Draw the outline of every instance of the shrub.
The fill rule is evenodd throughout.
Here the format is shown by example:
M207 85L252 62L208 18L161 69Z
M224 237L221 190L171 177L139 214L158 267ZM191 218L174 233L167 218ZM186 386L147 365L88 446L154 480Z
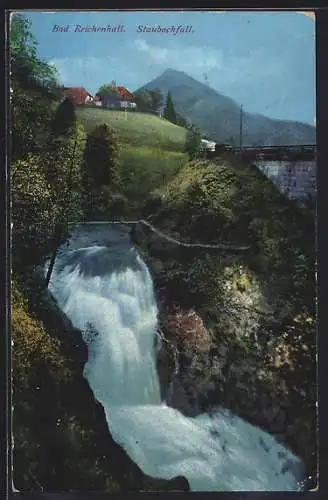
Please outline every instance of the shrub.
M13 264L21 268L33 266L39 263L48 253L52 247L52 240L54 233L56 224L56 220L58 213L53 190L43 174L39 158L34 155L30 154L23 160L18 160L12 165L11 174L12 196L12 220L13 224L12 237L12 246Z
M118 189L120 182L119 157L119 147L117 139L111 128L108 125L104 124L97 127L88 135L83 157L82 172L83 200L83 207L86 215L90 215L98 212L102 212L106 211L106 197L109 192L113 193Z
M88 136L84 152L83 173L83 185L85 189L93 189L101 187L105 185L113 186L117 187L119 183L119 149L117 139L112 129L108 125L104 124L96 127Z

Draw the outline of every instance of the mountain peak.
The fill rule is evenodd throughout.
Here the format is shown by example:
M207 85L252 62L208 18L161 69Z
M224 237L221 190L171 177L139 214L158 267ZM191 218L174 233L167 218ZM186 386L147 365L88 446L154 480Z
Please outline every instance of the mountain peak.
M183 75L188 77L190 75L188 75L184 72L180 70L177 70L172 68L168 68L162 72L160 76L172 76Z
M240 107L235 101L184 72L172 68L168 68L156 78L139 89L148 90L159 89L165 97L169 91L174 103L175 110L187 119L199 127L202 132L210 136L216 140L226 142L239 141L240 121ZM277 121L264 116L244 112L244 135L243 139L244 145L273 145L306 144L315 143L315 128L305 124L281 120Z
M171 73L183 73L182 71L171 68L166 68L168 69L164 70L162 74Z

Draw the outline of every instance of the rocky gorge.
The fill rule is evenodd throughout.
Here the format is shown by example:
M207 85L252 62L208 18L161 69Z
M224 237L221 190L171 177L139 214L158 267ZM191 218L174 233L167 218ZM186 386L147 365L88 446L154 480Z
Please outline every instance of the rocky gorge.
M239 197L236 206L230 192L228 208L221 205L210 190L206 192L206 183L216 181L217 167L206 166L201 170L188 166L188 183L179 181L158 199L149 199L143 216L152 224L126 224L124 233L131 231L132 241L149 270L154 287L157 311L156 360L162 401L186 417L196 418L205 414L214 414L219 407L226 408L246 421L269 433L303 460L310 487L315 484L316 468L316 378L315 369L316 347L314 314L310 304L313 299L311 253L302 242L307 222L267 187L269 209L258 218L253 196L246 190L244 199ZM73 474L80 489L86 483L94 489L107 491L134 490L189 490L188 480L180 475L172 480L156 479L142 472L107 430L105 410L96 399L83 377L88 357L81 332L53 314L37 293L30 298L29 311L42 320L44 328L57 338L71 374L70 383L58 382L59 375L43 386L41 392L37 379L30 382L34 388L38 385L35 395L48 425L39 435L40 429L34 428L35 436L29 441L43 442L42 449L53 472L37 471L38 481L46 487L67 489L65 475L61 474L62 462L73 471L83 454L92 466L87 476L83 472L88 465L84 461ZM16 419L25 418L29 411L24 403L31 397L23 391L16 413ZM60 397L45 409L42 403L52 386ZM48 436L51 425L55 436L67 434L66 444L58 445ZM113 260L97 261L92 266L113 267L118 257ZM87 271L82 247L81 260L82 270ZM23 489L28 489L29 479L20 480ZM15 440L19 443L27 437L18 435ZM29 459L18 455L18 464ZM248 232L243 230L241 223L248 225ZM221 180L227 172L221 169ZM216 207L214 212L210 204L216 202ZM182 196L177 190L186 189ZM41 374L48 370L41 366ZM29 297L34 286L29 286ZM259 185L263 189L263 178Z
M208 260L210 272L217 266L220 296L216 304L216 311L205 302L196 299L191 281L190 262L194 263L195 253L190 258L190 249L179 247L173 243L162 239L144 226L140 225L133 230L133 237L150 269L153 277L158 307L158 333L161 340L158 350L157 366L163 395L169 405L177 409L187 416L194 417L204 412L210 412L219 406L229 408L236 414L273 435L280 442L293 450L304 461L308 487L312 488L316 480L316 410L314 402L316 397L315 372L315 344L312 339L316 328L311 318L297 317L292 325L283 322L276 311L280 303L274 289L270 292L270 288L245 266L245 259L217 251L210 254L199 248L196 258ZM212 289L208 273L196 286Z

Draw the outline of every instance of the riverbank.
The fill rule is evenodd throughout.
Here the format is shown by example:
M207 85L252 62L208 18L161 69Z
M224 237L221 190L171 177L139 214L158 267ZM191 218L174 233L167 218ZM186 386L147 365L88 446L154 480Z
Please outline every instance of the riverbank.
M193 491L255 490L298 489L299 472L284 464L284 458L297 467L297 460L270 436L225 410L219 410L211 415L204 414L191 418L162 403L155 365L154 338L157 322L157 307L154 299L152 279L143 261L125 240L125 236L110 227L105 230L93 226L88 229L80 228L72 238L69 249L59 253L59 260L55 266L50 288L60 307L83 333L83 337L88 346L89 356L84 373L96 398L103 405L109 429L116 442L120 444L145 473L153 477L172 479L175 475L186 475ZM256 474L247 467L246 456L258 464Z
M175 239L197 243L198 247L187 248L165 241L146 228L139 226L135 234L135 240L153 276L159 310L160 328L166 339L179 350L180 373L174 379L171 404L187 415L194 416L221 404L248 421L270 433L301 457L304 462L310 488L314 487L316 480L316 376L315 365L316 341L314 297L315 297L313 247L314 228L310 215L301 211L277 192L276 188L263 178L261 173L241 165L222 162L218 167L208 165L191 165L163 192L158 192L154 201L149 203L152 224ZM249 251L237 252L202 249L200 243L209 243L214 246L229 240L250 247ZM161 374L162 380L173 380L172 367L170 374ZM172 360L161 366L173 366ZM247 191L242 190L247 181Z
M88 358L87 349L80 332L74 328L66 316L60 311L51 295L43 286L44 281L34 275L25 285L14 282L13 291L12 337L15 344L14 355L14 369L13 420L15 441L14 446L14 487L21 491L105 491L109 492L128 491L188 491L188 484L180 478L170 481L157 480L146 476L113 439L109 433L103 407L98 403L83 375L84 366ZM24 291L29 300L24 300L20 290Z
M158 198L146 200L143 214L148 224L137 224L133 237L153 276L159 313L159 332L167 342L163 341L157 358L162 397L186 416L193 417L205 412L211 413L218 404L230 409L237 415L270 433L304 460L309 475L315 476L315 351L313 315L305 306L312 300L311 255L301 238L309 232L298 214L284 204L275 191L263 187L263 179L241 174L226 166L218 168L207 164L201 168L190 165L180 178ZM29 470L31 476L26 479L22 471L20 481L23 489L39 489L32 477L47 488L70 490L87 488L109 491L171 490L188 488L185 481L169 482L148 478L110 437L103 409L96 401L83 376L86 349L78 331L72 335L71 325L66 324L32 290L35 284L29 283L24 293L30 297L28 313L43 323L43 330L59 340L59 346L50 348L51 352L60 352L58 369L48 377L47 359L43 356L40 370L36 361L27 389L19 394L21 405L16 413L17 428L29 428L28 435L18 435L16 442L18 453L18 471ZM61 381L60 374L68 362L71 382ZM45 426L40 429L32 422L38 414L43 415ZM266 210L255 204L265 196L268 206ZM249 192L240 191L247 178L249 182ZM42 464L51 463L51 472L43 471ZM231 184L228 190L222 188L222 179ZM23 447L26 440L32 444L28 451ZM42 400L51 402L41 409ZM44 375L44 386L37 383ZM262 188L263 196L256 198Z

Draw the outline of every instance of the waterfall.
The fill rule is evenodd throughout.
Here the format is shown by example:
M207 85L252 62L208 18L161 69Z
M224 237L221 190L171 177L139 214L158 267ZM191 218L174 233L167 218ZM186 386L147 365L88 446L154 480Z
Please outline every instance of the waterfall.
M156 478L171 479L179 475L187 478L192 491L271 491L300 490L301 471L302 466L299 460L270 435L244 421L227 410L220 407L214 415L202 414L193 418L186 417L161 400L159 382L156 369L156 346L154 342L157 328L157 309L151 276L146 265L128 240L128 235L107 227L99 238L95 229L83 230L77 229L68 246L59 251L49 286L60 307L76 327L82 331L83 338L88 347L88 360L84 369L84 374L97 400L103 405L109 429L114 440L122 446L131 458L145 474Z

